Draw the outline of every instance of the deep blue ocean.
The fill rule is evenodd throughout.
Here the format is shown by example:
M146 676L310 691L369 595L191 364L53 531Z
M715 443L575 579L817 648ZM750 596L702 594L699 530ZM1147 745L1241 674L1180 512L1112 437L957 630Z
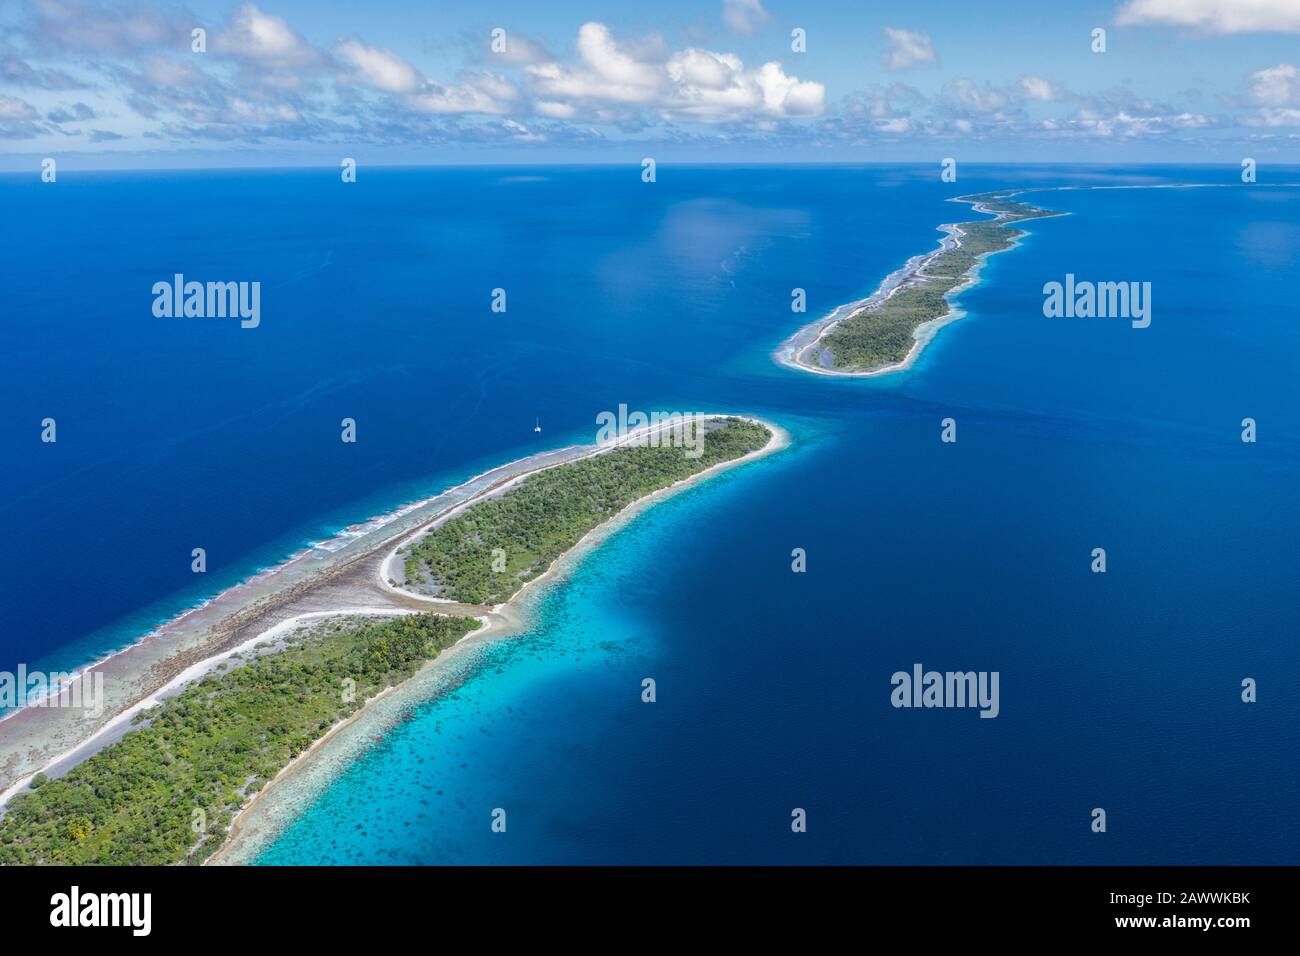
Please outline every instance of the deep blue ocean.
M177 612L347 525L540 449L594 439L596 413L618 407L759 413L792 431L792 448L687 491L639 516L548 593L528 634L490 647L462 687L419 708L337 781L261 859L267 863L1280 863L1300 860L1300 601L1300 453L1299 188L1064 190L1025 197L1072 215L1034 222L1023 247L993 258L961 301L969 316L943 330L911 371L873 380L833 380L781 368L770 354L798 325L864 295L970 209L944 200L997 186L1237 184L1238 168L962 167L959 183L940 183L937 167L660 167L654 185L630 167L365 170L346 186L336 170L228 171L0 176L6 331L0 363L1 668L75 666L124 645ZM920 662L928 669L999 671L1001 715L890 707L891 674ZM1041 286L1064 277L1152 282L1152 324L1044 318ZM260 280L262 323L153 317L151 286L179 272L196 279ZM807 289L808 315L791 314L791 288ZM207 549L209 573L191 574L191 548ZM1261 182L1300 181L1295 169L1262 171ZM357 420L358 443L339 442L341 418ZM1089 573L1093 547L1108 551L1107 574ZM958 443L939 442L944 417L958 420ZM57 419L58 443L40 443L43 418ZM490 831L494 807L508 809L508 833ZM1239 440L1244 417L1258 420L1258 442ZM1258 703L1240 701L1244 677L1258 681ZM808 832L791 833L793 807L807 810ZM1092 808L1107 810L1107 833L1090 831ZM807 573L790 571L794 547L807 549ZM645 676L657 680L657 703L639 700ZM489 309L496 287L507 289L507 313Z

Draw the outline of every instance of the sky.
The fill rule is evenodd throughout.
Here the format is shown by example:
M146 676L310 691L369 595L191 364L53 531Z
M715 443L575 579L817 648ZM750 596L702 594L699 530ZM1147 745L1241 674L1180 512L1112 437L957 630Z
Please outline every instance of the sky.
M445 0L258 0L252 3L65 0L0 0L0 170L36 169L44 157L58 157L60 169L337 165L342 156L377 165L466 163L697 162L968 162L1239 163L1242 158L1293 164L1300 155L1300 0L961 0L922 0L889 4L841 0Z

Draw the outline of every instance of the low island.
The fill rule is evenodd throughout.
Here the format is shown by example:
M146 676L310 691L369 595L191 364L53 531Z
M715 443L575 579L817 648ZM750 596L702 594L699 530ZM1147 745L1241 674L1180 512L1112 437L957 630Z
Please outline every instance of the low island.
M417 593L468 604L500 606L588 533L636 501L660 489L764 448L772 437L771 431L761 423L739 418L706 419L702 453L692 458L678 446L626 446L535 474L516 487L444 522L402 550L406 588Z
M950 296L973 282L985 257L1014 247L1025 233L1012 224L1061 214L1012 199L1015 189L958 197L952 201L970 203L977 212L993 214L994 219L948 224L939 227L948 234L935 252L915 258L887 280L878 293L845 315L835 313L804 329L787 342L781 354L782 360L796 368L825 374L876 375L908 367L940 325L955 316L950 306Z
M705 417L699 455L664 442L642 443L635 435L555 464L528 471L444 512L403 540L377 568L404 567L407 580L383 582L397 600L391 607L346 607L303 615L265 633L265 639L213 661L206 671L154 705L141 704L128 731L54 778L40 772L10 799L0 820L0 864L132 865L201 864L226 846L239 816L262 791L364 711L366 704L405 682L466 636L486 634L500 624L498 613L594 531L639 503L781 446L781 430L747 418Z

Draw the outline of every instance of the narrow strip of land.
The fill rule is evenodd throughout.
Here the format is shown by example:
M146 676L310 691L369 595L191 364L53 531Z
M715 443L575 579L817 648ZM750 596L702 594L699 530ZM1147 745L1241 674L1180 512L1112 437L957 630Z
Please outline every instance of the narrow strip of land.
M1014 247L1026 233L1012 224L1062 214L1012 199L1019 190L1005 190L960 197L952 201L970 203L976 212L992 214L994 219L940 225L939 229L947 234L935 252L911 258L905 266L886 279L877 293L851 309L840 309L797 332L777 354L783 363L818 374L861 376L881 375L909 367L941 326L961 315L952 308L953 297L976 280L980 266L987 257Z
M250 640L175 676L161 694L139 701L74 752L49 765L53 779L42 773L10 788L8 809L0 823L0 863L139 863L200 862L221 846L236 815L271 779L362 710L365 701L402 682L466 636L504 630L509 623L504 611L531 585L546 579L564 557L619 515L694 481L781 447L786 437L780 429L749 419L715 416L706 419L699 456L667 443L642 444L635 437L574 455L562 463L522 472L445 511L360 565L369 578L364 597L386 596L388 607L356 606L356 592L322 589L311 591L316 609L282 619ZM462 597L473 594L479 603L411 593L379 578L401 549L418 585Z
M190 679L216 659L250 643L277 626L320 612L351 608L390 608L409 611L430 609L428 597L388 585L383 566L388 560L395 542L428 529L477 502L502 493L534 473L615 450L613 446L574 445L542 452L486 471L442 493L357 525L320 547L312 547L178 615L134 643L87 668L80 677L103 674L103 712L91 717L84 709L28 706L0 720L0 807L38 770L65 769L122 732L124 718L177 685L179 678ZM492 608L441 601L437 611L480 617ZM663 429L659 426L631 432L622 441L629 444Z

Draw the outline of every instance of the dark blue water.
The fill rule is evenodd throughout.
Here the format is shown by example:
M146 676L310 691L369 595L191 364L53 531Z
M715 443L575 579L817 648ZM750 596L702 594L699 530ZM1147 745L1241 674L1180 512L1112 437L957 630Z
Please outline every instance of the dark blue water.
M5 205L25 228L4 234L11 346L0 359L4 420L4 601L0 661L79 661L340 527L500 462L593 433L595 413L618 406L759 412L792 430L793 448L667 501L622 530L544 601L532 633L495 647L459 691L423 707L338 781L263 857L264 862L549 862L1278 863L1295 861L1297 723L1296 480L1300 464L1297 328L1292 297L1300 239L1293 188L1042 192L1037 200L1073 215L1034 223L1024 247L991 260L965 308L910 372L871 381L833 381L776 367L770 351L807 317L789 313L790 288L806 287L812 316L865 294L964 210L945 198L998 185L1233 181L1235 170L964 170L960 184L941 184L928 168L663 169L653 186L624 169L370 171L348 187L331 171L152 174L0 180ZM152 317L149 286L179 270L195 278L262 280L262 326ZM1002 714L890 708L890 674L918 662L934 670L999 670ZM1043 318L1041 286L1065 276L1153 282L1153 324ZM196 583L188 555L206 546L211 570ZM58 418L59 444L39 444L43 417ZM958 419L957 445L939 443L939 419ZM1109 573L1089 574L1091 548L1107 548ZM1242 677L1259 680L1259 704L1240 702ZM343 416L358 420L358 444L338 441ZM1259 443L1240 442L1240 420L1258 419ZM808 810L808 833L790 833L791 808ZM807 549L808 573L790 573L791 548ZM1107 809L1108 833L1089 831L1091 808ZM639 702L644 676L658 680L658 703ZM488 309L494 287L508 290L507 314ZM508 810L508 833L490 832L494 807Z

